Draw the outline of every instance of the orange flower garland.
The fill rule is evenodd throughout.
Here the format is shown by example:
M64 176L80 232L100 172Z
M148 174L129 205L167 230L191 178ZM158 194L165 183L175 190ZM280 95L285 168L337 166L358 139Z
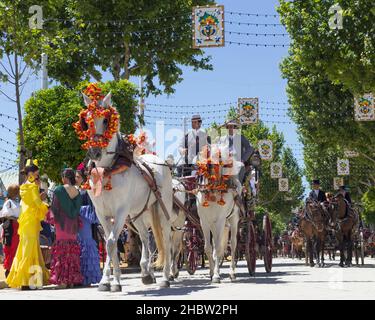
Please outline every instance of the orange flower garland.
M87 140L81 147L86 150L91 147L106 148L112 138L119 130L119 115L117 111L114 107L110 106L106 108L100 106L98 102L105 97L101 93L102 91L96 83L90 83L84 91L84 94L88 96L92 101L88 106L87 109L82 110L79 114L79 121L73 123L73 126L77 135L80 140ZM108 120L108 124L104 133L100 136L96 136L95 119L104 118ZM104 187L105 190L112 190L111 181L111 175L108 176L108 181ZM87 190L91 189L89 182L89 176L82 188ZM85 123L87 125L87 129L82 127Z
M212 202L216 201L216 197L211 193L220 192L220 199L216 202L222 206L226 203L222 195L228 191L228 185L229 175L222 175L222 168L227 167L229 165L224 163L221 159L220 149L215 156L220 160L218 161L213 161L206 147L201 153L203 159L197 162L198 169L197 172L198 176L204 177L207 181L207 185L205 185L202 191L205 192L205 196L204 201L202 204L203 207L208 207L210 201Z

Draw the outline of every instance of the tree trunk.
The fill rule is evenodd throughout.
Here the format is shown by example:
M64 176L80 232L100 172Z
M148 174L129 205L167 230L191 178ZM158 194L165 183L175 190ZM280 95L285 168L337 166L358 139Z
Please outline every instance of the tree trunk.
M125 42L124 44L125 48L124 68L124 79L129 80L130 76L129 64L131 55L130 50L129 44Z
M16 101L18 118L19 132L19 145L20 149L19 168L19 184L22 184L24 180L24 175L23 171L25 164L25 155L26 151L24 143L24 136L23 132L22 115L21 103L20 88L20 72L18 64L18 55L14 53L15 73L15 85Z

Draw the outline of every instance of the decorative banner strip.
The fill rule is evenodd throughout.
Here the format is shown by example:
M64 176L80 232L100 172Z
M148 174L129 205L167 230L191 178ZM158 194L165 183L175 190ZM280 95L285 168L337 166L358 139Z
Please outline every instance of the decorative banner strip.
M337 162L337 174L340 175L349 175L350 171L349 164L349 160L347 159L338 159Z
M279 162L273 162L270 167L271 169L271 178L282 178L282 164Z
M356 97L355 100L355 120L358 121L375 121L375 115L374 98L372 93L368 93L360 97Z
M279 191L283 192L287 192L289 191L289 187L288 178L279 178L278 183L279 181Z
M238 101L238 110L240 117L240 123L245 125L250 124L254 124L258 122L259 114L259 99L257 98L239 98Z
M334 190L338 190L340 186L343 186L344 185L344 181L343 177L334 177L333 180L333 188Z
M216 6L198 6L193 8L192 16L193 28L193 48L216 47L221 47L225 45L224 26L224 5L218 5Z
M273 157L273 144L271 140L260 140L258 143L258 147L261 158L261 159L266 160L271 160Z

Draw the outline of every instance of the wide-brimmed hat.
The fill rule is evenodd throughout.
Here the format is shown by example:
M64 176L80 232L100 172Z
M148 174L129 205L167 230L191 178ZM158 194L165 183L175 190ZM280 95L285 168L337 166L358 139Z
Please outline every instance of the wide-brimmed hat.
M313 182L311 183L315 184L320 185L320 180L319 179L315 179L311 181Z
M194 115L193 115L191 119L193 121L194 120L198 120L202 121L201 116L198 114Z
M225 125L226 127L231 126L233 126L237 128L239 127L239 123L234 120L231 120L227 121Z

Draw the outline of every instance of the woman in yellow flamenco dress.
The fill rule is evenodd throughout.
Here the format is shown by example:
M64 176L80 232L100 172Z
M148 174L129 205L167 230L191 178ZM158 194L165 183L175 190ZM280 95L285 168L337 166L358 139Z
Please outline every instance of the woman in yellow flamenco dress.
M39 171L38 167L33 163L25 167L26 181L20 188L21 204L21 211L19 221L19 227L18 232L20 237L20 241L18 247L9 275L6 281L9 287L13 288L30 289L40 288L48 283L49 277L49 271L46 269L39 243L39 234L41 230L41 221L45 219L48 209L47 205L42 201L46 194L40 194L39 189L40 184Z

